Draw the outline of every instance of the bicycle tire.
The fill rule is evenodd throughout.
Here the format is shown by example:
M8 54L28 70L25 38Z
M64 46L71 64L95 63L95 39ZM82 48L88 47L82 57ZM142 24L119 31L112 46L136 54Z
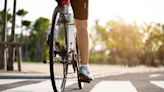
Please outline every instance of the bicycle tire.
M80 61L80 55L77 42L77 38L76 41L76 47L77 57L76 55L77 60L76 62L77 68L77 75L78 85L79 89L82 89L84 87L84 83L80 81L80 75L79 77L80 71L80 66L81 68Z
M54 11L53 14L51 27L51 31L49 37L49 50L50 66L50 73L51 81L54 92L63 92L65 87L67 75L68 69L68 64L66 62L65 56L63 55L67 54L64 52L67 52L67 40L66 29L67 31L66 25L65 18L64 14L60 12L60 8L57 6ZM62 21L64 20L65 21L60 23L62 24L59 24L59 26L62 25L61 29L62 28L63 28L62 31L66 34L63 36L65 40L64 41L64 47L62 47L61 48L60 43L57 43L55 38L53 38L57 35L54 34L57 29L56 30L57 23L58 25L58 20L59 16L62 17ZM62 58L61 60L58 60L57 57ZM61 67L61 71L56 70L59 69L60 69ZM58 48L58 52L57 50Z

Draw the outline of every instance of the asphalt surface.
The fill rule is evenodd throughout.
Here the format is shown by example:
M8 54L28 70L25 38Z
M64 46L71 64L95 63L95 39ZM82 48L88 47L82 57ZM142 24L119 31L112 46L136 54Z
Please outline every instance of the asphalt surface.
M105 85L103 88L103 85L98 85L100 86L100 90L103 92L164 92L164 76L164 72L154 72L150 73L142 73L128 74L130 73L125 74L112 76L108 76L100 78L96 78L92 83L88 84L86 83L83 89L82 90L78 90L78 88L77 84L72 85L65 89L66 92L92 92L90 91L95 92L99 92L98 90L94 90L96 86L96 85L101 84L104 82L105 84L105 82L109 82L109 84L107 84L107 88ZM128 89L126 90L125 91L120 89L120 87L126 85L126 81L127 82L130 82L132 86L133 85L136 91L130 89L129 91L128 88L130 87L124 87ZM150 82L157 82L155 81L160 82L162 82L163 84L163 88L153 84ZM117 83L118 85L113 86L114 83ZM110 89L110 86L111 84L113 88ZM125 82L125 83L121 85L122 82ZM129 86L128 84L127 86ZM118 90L115 90L116 89Z
M93 82L89 83L85 83L83 89L79 89L76 80L70 80L66 83L71 84L67 86L66 87L64 92L100 92L100 90L103 92L164 92L164 72L150 72L148 73L130 73L118 75L112 75L104 77L96 78L95 79ZM1 83L0 84L0 92L53 92L51 85L51 83L49 79L9 79L0 79ZM160 82L161 86L157 86ZM73 81L72 82L72 83L69 82ZM4 85L3 83L4 81Z
M116 92L164 92L164 67L157 67L159 68L141 66L133 67L107 65L90 65L90 70L92 74L93 74L95 78L93 82L89 83L85 83L84 87L83 89L79 89L77 84L77 80L76 77L68 79L67 83L66 84L65 92ZM49 75L49 68L48 64L28 64L24 63L23 66L23 70L20 72L16 71L18 70L12 71L6 71L8 72L1 70L0 73L0 92L53 92Z

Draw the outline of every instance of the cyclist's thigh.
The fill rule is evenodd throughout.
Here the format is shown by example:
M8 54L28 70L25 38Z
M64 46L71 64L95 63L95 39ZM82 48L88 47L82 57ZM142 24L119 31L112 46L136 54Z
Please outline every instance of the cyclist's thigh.
M74 18L76 19L83 20L87 20L88 18L88 0L70 0L71 2L72 7L74 14Z

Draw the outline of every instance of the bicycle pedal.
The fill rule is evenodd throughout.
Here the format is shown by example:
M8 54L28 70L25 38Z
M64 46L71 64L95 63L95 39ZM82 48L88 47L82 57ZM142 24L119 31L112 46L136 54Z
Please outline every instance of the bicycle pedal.
M91 81L89 78L82 74L79 74L79 79L81 82L90 83Z
M67 62L68 64L72 64L71 60L68 60Z
M81 82L90 83L90 80L80 80Z

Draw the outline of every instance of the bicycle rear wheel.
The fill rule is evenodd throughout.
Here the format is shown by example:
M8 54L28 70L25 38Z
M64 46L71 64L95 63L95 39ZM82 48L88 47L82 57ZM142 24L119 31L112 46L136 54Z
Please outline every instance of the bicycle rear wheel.
M80 71L80 66L81 68L80 61L81 61L80 54L77 43L77 38L76 40L76 52L77 54L75 58L76 58L76 62L77 70L77 77L79 89L82 89L84 86L84 82L81 82L80 79L80 75L79 77Z
M66 25L64 14L60 12L59 7L57 7L54 12L52 20L51 28L51 32L49 36L49 50L50 66L50 74L51 78L52 86L55 92L59 92L59 91L63 92L65 87L67 75L68 70L67 55L66 57L67 51L67 44Z

